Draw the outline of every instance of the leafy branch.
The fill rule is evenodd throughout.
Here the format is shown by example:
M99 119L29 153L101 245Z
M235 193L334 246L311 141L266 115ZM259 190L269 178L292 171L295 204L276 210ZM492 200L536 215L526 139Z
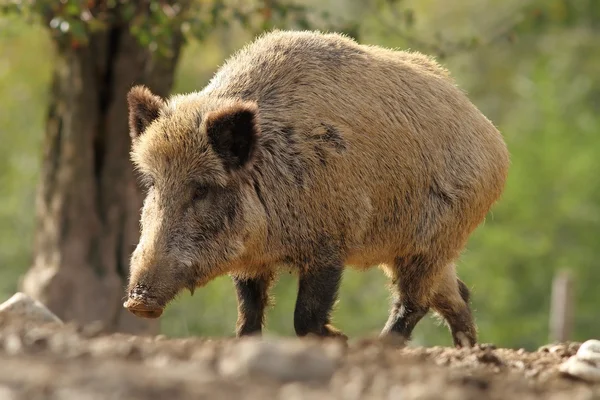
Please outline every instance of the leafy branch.
M299 29L313 29L317 28L340 31L356 37L358 31L357 25L341 21L334 21L330 15L324 12L320 13L305 5L293 4L279 0L242 1L212 0L62 0L6 0L0 6L0 12L18 14L32 21L40 22L48 27L53 39L61 46L79 47L88 45L90 36L112 26L126 26L142 46L146 47L152 52L164 57L169 57L175 35L198 40L202 40L214 30L220 27L227 27L235 23L254 34L277 27Z

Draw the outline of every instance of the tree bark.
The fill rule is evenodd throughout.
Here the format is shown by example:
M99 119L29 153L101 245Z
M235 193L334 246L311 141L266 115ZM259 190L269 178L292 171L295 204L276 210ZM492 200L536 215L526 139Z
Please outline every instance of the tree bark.
M91 35L88 46L75 48L57 43L58 58L53 77L44 144L42 170L36 200L36 229L33 264L21 282L22 290L42 302L61 319L83 324L100 320L109 331L140 333L157 333L158 322L134 317L122 307L128 275L130 254L139 239L139 214L142 204L142 196L129 158L130 142L128 131L126 94L133 84L145 84L158 94L166 96L172 88L175 69L182 43L181 37L174 38L173 55L169 60L153 58L148 50L140 45L130 33L126 24L114 24L104 31Z

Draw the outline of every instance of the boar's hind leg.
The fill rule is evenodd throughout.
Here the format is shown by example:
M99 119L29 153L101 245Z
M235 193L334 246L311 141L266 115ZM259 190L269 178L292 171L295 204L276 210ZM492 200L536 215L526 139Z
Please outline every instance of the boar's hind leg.
M392 306L388 320L380 335L381 337L398 336L404 342L411 339L412 332L419 321L426 315L429 310L432 296L431 289L435 280L435 272L436 264L419 255L411 257L397 257L389 271L393 279L391 288L392 298Z
M455 347L471 347L475 345L477 341L476 329L469 304L470 293L468 288L461 280L456 278L454 265L445 271L444 279L440 282L432 303L432 308L444 318L451 331Z
M267 305L269 297L268 292L273 280L273 274L268 274L263 276L248 279L235 277L232 277L237 292L238 306L238 317L236 327L236 334L238 337L248 335L256 335L261 333L264 320L264 312Z
M294 315L294 325L296 333L300 337L305 336L310 334L322 337L331 336L346 338L347 337L330 324L330 317L331 311L336 300L341 280L343 269L341 264L338 266L329 266L327 267L316 265L306 271L300 272L298 293Z

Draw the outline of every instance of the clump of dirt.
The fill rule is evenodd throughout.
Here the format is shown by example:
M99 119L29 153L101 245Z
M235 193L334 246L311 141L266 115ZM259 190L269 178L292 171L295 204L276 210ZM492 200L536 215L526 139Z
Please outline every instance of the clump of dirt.
M577 351L579 343L567 343L544 347L536 352L496 348L492 345L481 345L472 349L399 347L374 339L351 340L347 347L339 342L289 338L197 338L173 339L104 333L99 325L80 327L73 325L43 324L0 316L0 399L250 399L404 399L565 399L574 400L600 398L600 386L565 377L559 373L558 366Z

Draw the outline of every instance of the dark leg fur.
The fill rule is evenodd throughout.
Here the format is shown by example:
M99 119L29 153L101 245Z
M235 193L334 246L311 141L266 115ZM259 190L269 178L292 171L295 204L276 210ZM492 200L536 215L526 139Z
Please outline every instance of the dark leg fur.
M256 335L261 334L264 321L264 313L265 309L268 304L268 292L273 279L272 274L258 278L246 279L232 278L237 291L238 307L238 317L236 327L236 336Z
M412 332L419 321L426 315L429 310L429 307L422 305L415 304L410 302L410 299L403 300L404 296L396 294L388 320L381 333L381 337L392 335L398 335L402 341L407 341L411 339Z
M458 286L460 295L464 302L468 305L470 301L470 291L463 281L459 280L461 279L457 279Z
M429 311L434 284L438 265L420 254L409 257L397 257L392 270L394 279L392 287L393 302L389 318L381 333L380 337L396 336L404 342L410 340L412 332L417 324Z
M298 295L294 315L294 325L296 333L300 337L305 336L310 334L322 337L333 336L341 337L345 338L345 336L330 324L330 315L334 304L336 300L341 280L343 269L341 266L315 266L305 272L300 274Z
M434 299L433 307L445 320L452 334L454 345L457 347L473 347L477 342L477 334L471 311L469 304L470 292L466 285L459 279L451 281L448 279L447 284L452 282L455 284L442 285L443 290L439 291Z

